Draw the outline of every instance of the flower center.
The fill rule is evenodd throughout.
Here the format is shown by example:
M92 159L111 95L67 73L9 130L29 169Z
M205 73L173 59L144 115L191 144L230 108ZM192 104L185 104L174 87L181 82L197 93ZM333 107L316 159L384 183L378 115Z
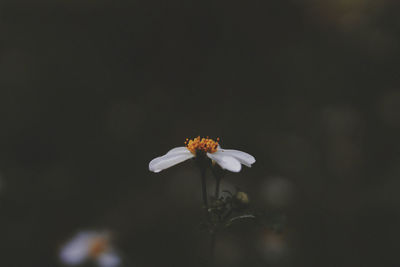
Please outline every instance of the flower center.
M101 237L97 237L92 240L91 241L89 247L89 255L90 257L95 259L100 255L107 250L108 246L108 240L105 238Z
M207 137L208 138L202 138L199 136L193 139L186 139L185 144L187 148L191 153L196 154L197 151L201 151L207 153L213 153L217 151L218 149L219 139L218 137L216 142L214 140Z

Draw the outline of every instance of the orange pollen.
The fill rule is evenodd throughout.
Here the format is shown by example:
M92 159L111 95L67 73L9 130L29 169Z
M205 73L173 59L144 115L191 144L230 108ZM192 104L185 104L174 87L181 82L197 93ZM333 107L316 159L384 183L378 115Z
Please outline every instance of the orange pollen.
M188 140L187 138L185 144L187 148L191 153L195 154L198 150L208 153L213 153L217 151L218 149L219 142L219 138L215 141L207 137L208 138L201 138L199 135L198 137Z
M106 238L100 237L95 237L90 243L89 251L89 255L90 257L95 259L96 258L100 255L107 250L108 246L108 241Z

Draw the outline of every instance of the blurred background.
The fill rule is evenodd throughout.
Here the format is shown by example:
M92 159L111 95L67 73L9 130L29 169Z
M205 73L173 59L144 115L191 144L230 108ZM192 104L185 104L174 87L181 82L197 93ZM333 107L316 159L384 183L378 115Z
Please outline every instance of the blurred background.
M257 161L251 169L245 168L238 174L228 174L223 181L222 188L238 186L247 193L254 204L269 211L285 214L288 222L281 233L247 224L236 227L219 235L216 246L217 266L398 266L398 246L395 240L400 220L400 81L399 77L400 39L399 2L394 0L189 1L185 0L160 1L54 0L1 0L0 8L0 266L59 266L58 249L77 231L88 229L106 229L113 232L116 246L127 266L203 266L202 259L208 240L198 227L202 215L199 172L190 161L157 174L148 171L149 161L174 147L183 145L185 138L200 135L221 138L222 147L243 150L255 156Z

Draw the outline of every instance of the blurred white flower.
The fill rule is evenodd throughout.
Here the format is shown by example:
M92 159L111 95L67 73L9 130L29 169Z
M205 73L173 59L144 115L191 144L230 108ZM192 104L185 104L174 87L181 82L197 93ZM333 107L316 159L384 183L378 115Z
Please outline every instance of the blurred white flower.
M284 235L272 231L267 230L264 234L259 235L258 245L257 247L260 252L265 260L270 263L275 263L280 262L286 258L290 252L287 241Z
M61 248L59 256L61 261L65 264L70 265L77 265L89 260L96 262L98 266L103 267L115 267L120 266L120 258L113 248L110 243L110 238L109 234L105 232L87 231L82 231L77 234Z
M255 162L255 158L249 154L241 151L221 148L218 143L219 139L217 141L207 138L202 138L198 137L190 140L187 139L184 147L177 147L172 149L166 154L160 157L153 159L149 164L149 170L156 173L194 157L200 154L205 155L220 166L223 169L234 172L239 172L241 169L241 164L245 165L249 167Z

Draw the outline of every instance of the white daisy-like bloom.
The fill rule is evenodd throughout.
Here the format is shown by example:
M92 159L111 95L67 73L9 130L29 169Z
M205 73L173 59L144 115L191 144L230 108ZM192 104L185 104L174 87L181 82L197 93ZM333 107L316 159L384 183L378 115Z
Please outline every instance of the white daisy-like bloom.
M186 146L173 148L164 155L153 159L149 164L149 170L156 173L187 160L195 157L200 154L204 154L223 169L233 172L240 172L242 164L249 167L256 161L254 157L247 153L241 151L229 149L223 149L218 145L219 138L215 141L208 138L202 138L198 137L190 140L186 139Z
M105 232L87 231L82 231L77 234L61 248L59 256L60 256L60 259L64 264L72 266L81 264L89 260L96 262L98 266L103 267L116 267L120 266L121 260L120 258L113 248L110 243L110 238L109 234Z

